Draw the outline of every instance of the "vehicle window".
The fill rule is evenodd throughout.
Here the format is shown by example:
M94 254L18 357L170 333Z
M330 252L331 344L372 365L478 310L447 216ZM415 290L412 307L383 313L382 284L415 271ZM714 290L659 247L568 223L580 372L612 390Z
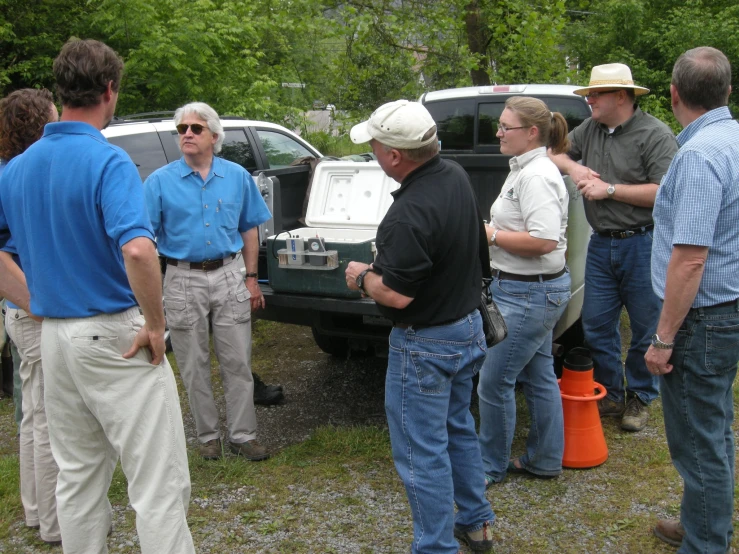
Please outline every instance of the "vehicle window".
M499 140L496 135L498 130L499 119L505 107L504 102L497 102L495 103L481 103L479 106L479 117L478 144L484 146L499 145Z
M290 137L276 131L256 130L261 141L270 169L275 169L287 167L296 159L314 155L302 145Z
M456 100L433 102L425 105L437 124L437 133L443 150L472 150L474 138L475 104L474 99Z
M128 153L137 167L142 181L146 179L152 172L168 163L159 137L156 132L148 132L129 135L111 137L107 138L110 143L120 147Z
M573 98L563 98L552 97L548 98L542 98L552 112L561 112L567 121L569 132L579 125L586 119L590 117L591 113L588 107L581 99Z
M257 165L252 146L248 140L243 129L226 129L224 132L224 141L219 156L240 165L244 168L251 174L257 169Z

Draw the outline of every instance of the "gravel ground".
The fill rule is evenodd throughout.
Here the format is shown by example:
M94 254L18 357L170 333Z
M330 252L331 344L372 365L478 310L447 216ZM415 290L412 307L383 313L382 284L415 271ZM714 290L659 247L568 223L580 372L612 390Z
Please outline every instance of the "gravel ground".
M667 455L660 411L656 407L648 428L638 435L619 432L615 419L603 422L610 453L609 461L595 470L567 470L558 480L541 481L513 475L486 493L497 515L494 533L497 554L542 553L665 554L675 551L651 537L651 526L657 518L677 514L681 487ZM192 491L189 519L198 552L219 554L312 552L357 554L407 552L412 536L410 513L403 489L389 463L357 475L355 466L342 468L344 481L318 480L318 485L286 465L288 493L275 500L252 480L243 485L213 485L206 491L196 485ZM273 452L303 441L319 427L329 425L386 427L383 402L385 360L370 358L338 360L324 354L314 345L308 328L262 323L255 326L254 368L268 383L282 383L288 396L281 406L257 408L260 441ZM132 526L132 507L115 506L114 531L108 544L112 553L139 553L137 536ZM0 552L11 554L61 552L39 544L33 532L23 529L21 521L14 523L10 538L0 542ZM195 455L196 439L189 409L183 410L191 455ZM522 450L525 420L522 415L514 444L514 453Z

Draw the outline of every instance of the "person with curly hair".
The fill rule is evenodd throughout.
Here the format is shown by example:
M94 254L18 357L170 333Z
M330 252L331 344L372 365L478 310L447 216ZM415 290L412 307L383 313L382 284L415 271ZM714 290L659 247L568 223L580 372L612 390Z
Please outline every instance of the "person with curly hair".
M41 539L48 544L58 545L62 542L58 519L55 493L57 481L58 468L51 451L44 401L44 382L41 355L41 323L30 317L29 312L8 299L5 312L5 324L8 334L17 348L20 359L18 370L21 382L22 414L20 429L20 478L21 498L24 509L26 526L39 530ZM58 114L50 92L45 89L22 89L12 93L0 102L0 141L1 173L7 162L21 154L42 136L46 123L58 121ZM12 237L0 252L6 267L12 271L17 279L26 282Z

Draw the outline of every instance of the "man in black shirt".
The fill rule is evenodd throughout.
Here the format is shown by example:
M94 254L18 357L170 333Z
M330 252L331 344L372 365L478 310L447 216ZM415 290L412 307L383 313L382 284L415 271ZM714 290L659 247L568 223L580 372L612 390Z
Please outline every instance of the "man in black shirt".
M435 123L423 105L402 100L379 107L368 120L352 128L351 137L355 143L369 142L384 173L402 184L377 231L377 258L372 265L351 261L346 270L347 286L374 299L383 315L395 322L390 338L385 402L395 466L406 488L414 520L413 553L457 554L459 547L455 536L468 544L475 553L492 551L491 526L495 517L484 494L485 482L479 445L472 416L469 410L473 376L479 371L487 351L478 310L483 273L479 256L479 213L468 177L460 165L439 158Z

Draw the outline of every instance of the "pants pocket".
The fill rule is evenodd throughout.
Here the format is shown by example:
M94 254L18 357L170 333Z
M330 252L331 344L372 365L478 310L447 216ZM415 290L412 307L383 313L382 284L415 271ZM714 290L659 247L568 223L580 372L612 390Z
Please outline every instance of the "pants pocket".
M232 308L233 316L235 323L243 323L249 321L251 313L250 300L251 296L246 286L240 271L236 270L226 271L230 290L229 298Z
M708 372L718 375L726 373L736 368L739 361L739 325L716 326L706 325L706 343L705 366Z
M545 310L544 325L547 329L552 330L556 324L570 299L571 295L570 290L565 290L561 291L552 291L546 293L546 305Z
M167 324L170 329L190 329L193 327L189 317L186 301L172 298L165 298L164 300L165 316Z
M459 365L462 357L462 353L449 355L412 351L410 353L412 363L416 372L420 392L426 394L440 394L446 389L453 378L459 370Z

